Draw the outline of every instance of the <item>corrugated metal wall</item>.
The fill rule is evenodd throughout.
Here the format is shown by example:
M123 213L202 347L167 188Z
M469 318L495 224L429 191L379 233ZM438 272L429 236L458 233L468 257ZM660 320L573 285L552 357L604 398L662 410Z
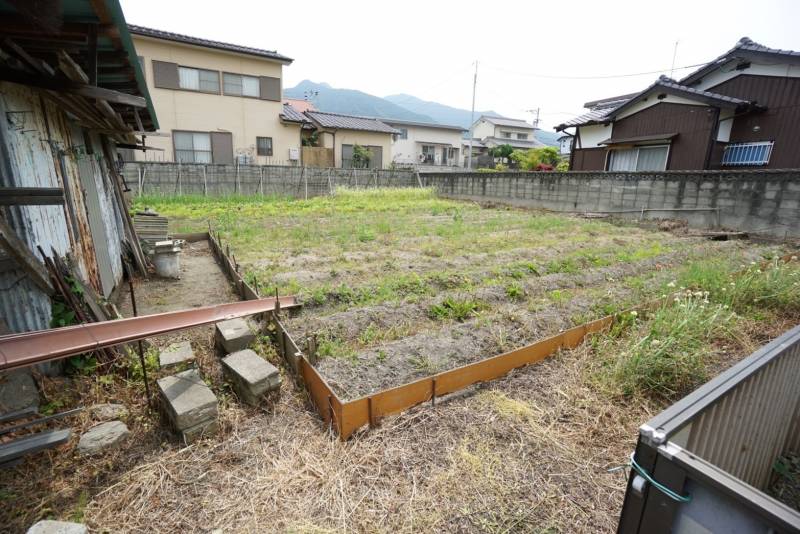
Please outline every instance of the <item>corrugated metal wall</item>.
M800 342L783 348L782 354L740 384L699 415L692 424L686 448L700 457L757 488L764 489L769 481L775 459L792 445L797 446L800 441L800 412Z
M8 83L0 84L0 185L23 187L64 187L66 206L14 206L2 208L5 218L34 253L39 245L48 255L53 248L60 256L70 254L79 275L97 290L102 291L93 240L89 225L78 163L81 158L103 156L99 145L94 156L87 156L82 133L77 138L67 117L54 105L26 87ZM51 316L50 299L33 284L20 269L0 271L0 314L14 333L48 328ZM100 164L95 159L95 181L99 184L101 217L109 236L116 236L108 240L114 280L120 281L122 273L120 250L120 227L118 214Z

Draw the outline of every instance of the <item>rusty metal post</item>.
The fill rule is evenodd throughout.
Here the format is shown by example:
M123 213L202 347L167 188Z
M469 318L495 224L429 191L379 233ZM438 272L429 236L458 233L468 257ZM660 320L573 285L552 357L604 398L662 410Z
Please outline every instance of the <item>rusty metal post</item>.
M141 339L137 341L138 349L138 353L142 370L148 407L152 409L152 405L150 389L147 374L146 364L142 340ZM130 270L126 268L128 277L129 288L130 292L133 315L134 317L138 316L133 282Z
M436 379L434 376L432 379L432 398L431 396L432 407L434 407L435 409L436 401Z
M373 428L376 426L375 423L373 412L373 400L371 396L369 396L368 398L367 396L368 416L368 420L369 428Z

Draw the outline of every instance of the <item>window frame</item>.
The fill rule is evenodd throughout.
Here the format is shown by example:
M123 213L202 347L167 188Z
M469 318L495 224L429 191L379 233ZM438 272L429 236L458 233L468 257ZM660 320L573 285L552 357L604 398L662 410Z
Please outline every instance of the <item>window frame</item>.
M205 131L179 130L172 130L172 134L171 138L173 147L173 156L176 163L205 165L214 163L214 158L213 143L211 137L211 132ZM197 134L203 134L208 136L209 144L209 151L201 150L194 150L194 141L192 150L193 158L193 162L187 162L179 161L178 154L179 150L175 141L175 134L192 134L192 138ZM196 152L207 152L210 156L210 163L198 162L194 160ZM183 149L180 149L180 152L187 152Z
M399 136L398 134L398 139L403 140L407 140L408 138L408 129L406 128L397 128L400 132Z
M766 166L769 164L774 147L774 140L768 141L754 141L729 143L725 146L721 160L719 165L726 167ZM726 158L729 153L729 148L732 152L736 149L743 149L742 154L746 154L746 150L752 147L766 147L765 157L760 160L749 160L741 162L738 161L734 162L726 161Z
M667 144L639 145L630 148L620 149L614 149L608 150L606 166L606 171L611 172L662 172L667 170L671 148L671 143ZM656 148L666 148L666 153L664 159L664 168L657 170L638 170L639 154L640 149L654 149ZM615 170L611 169L613 162L614 156L616 153L629 150L636 151L636 156L634 162L634 170Z
M519 140L529 140L529 134L527 133L516 132L516 139Z
M250 75L225 71L222 71L222 78L221 93L226 96L257 99L261 100L261 81L259 76ZM230 93L225 91L225 76L234 76L239 77L241 81L242 93L237 94L235 93ZM243 94L244 92L244 78L252 78L257 82L258 94L257 96Z
M270 136L256 136L256 152L257 156L270 157L274 157L274 147L273 138ZM268 148L268 153L262 154L261 152L261 148L259 145L259 141L263 139L264 140L268 140L269 147Z
M220 72L215 70L178 64L178 90L207 94L221 94L222 85L221 84ZM180 75L180 69L188 69L198 71L198 89L187 88L180 85L181 76ZM200 78L200 73L204 71L215 74L217 81L217 90L215 91L205 90L201 88L202 82Z

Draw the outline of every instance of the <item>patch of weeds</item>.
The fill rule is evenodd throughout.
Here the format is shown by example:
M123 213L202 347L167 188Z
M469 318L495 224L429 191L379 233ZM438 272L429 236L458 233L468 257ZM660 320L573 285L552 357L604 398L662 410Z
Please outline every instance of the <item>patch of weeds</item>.
M315 305L320 306L326 302L327 298L327 287L318 287L311 290L309 297L310 302Z
M64 401L60 399L53 399L40 407L39 412L43 415L52 415L61 409L64 405Z
M522 300L525 296L525 291L523 287L520 283L516 282L512 282L505 286L505 292L508 297L513 300Z
M408 360L411 365L413 365L416 370L422 372L426 374L434 374L438 372L438 366L431 361L427 356L418 355L414 355Z
M358 340L361 345L369 345L375 341L381 336L381 332L379 327L372 321L359 335Z
M450 319L462 322L471 317L481 310L486 308L485 304L475 299L464 297L465 298L447 297L441 302L430 306L429 313L431 318L439 320L446 320Z
M659 242L654 242L644 247L640 247L630 250L625 250L617 253L616 258L618 262L635 262L651 258L668 252L667 248Z
M731 336L736 319L735 315L721 305L709 302L701 292L687 292L673 303L665 305L654 312L646 320L640 321L635 311L623 314L597 347L605 365L599 377L615 394L626 396L640 395L669 400L685 394L707 379L707 359L711 354L713 340Z
M547 274L563 273L568 274L575 274L580 272L580 267L577 261L574 258L568 257L555 260L551 260L546 267Z
M358 240L359 241L364 243L374 241L376 238L375 232L370 228L361 224L357 229L356 235Z
M317 354L318 357L329 358L339 358L348 359L353 361L355 360L356 352L343 340L329 332L322 335L318 341Z
M377 357L378 362L382 363L386 361L387 357L387 353L383 350L378 350Z
M69 521L77 523L83 523L86 508L88 504L89 500L89 495L88 491L84 490L79 494L76 504L72 511L69 515Z
M422 249L422 254L429 257L436 258L442 257L443 253L440 247L428 246Z
M568 290L562 289L556 289L548 292L548 298L556 304L562 304L569 300L571 294Z
M128 360L128 377L133 380L139 382L143 382L144 376L138 353L130 350ZM148 377L152 377L155 372L159 369L159 351L155 347L151 347L144 353L144 358Z

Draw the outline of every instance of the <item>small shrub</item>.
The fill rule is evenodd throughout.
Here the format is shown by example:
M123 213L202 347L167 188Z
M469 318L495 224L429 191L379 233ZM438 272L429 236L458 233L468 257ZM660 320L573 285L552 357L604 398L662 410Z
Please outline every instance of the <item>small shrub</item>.
M505 290L506 295L510 298L514 300L518 300L522 299L525 295L525 291L522 285L516 282L506 285Z
M485 308L485 305L476 300L468 298L461 298L447 297L440 303L431 306L429 312L431 317L438 320L444 320L451 319L462 322L476 314L480 310Z

